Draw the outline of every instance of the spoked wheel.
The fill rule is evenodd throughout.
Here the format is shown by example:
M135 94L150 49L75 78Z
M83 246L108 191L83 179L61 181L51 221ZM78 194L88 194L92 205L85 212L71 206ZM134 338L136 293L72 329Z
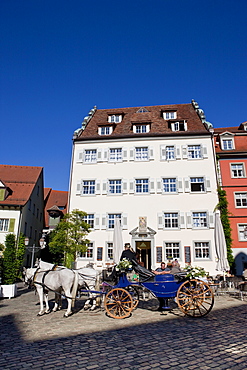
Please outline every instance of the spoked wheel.
M210 312L213 306L214 302L214 295L212 291L208 285L204 282L196 279L192 279L184 282L179 288L177 292L177 303L180 309L187 315L193 317L200 317L204 316Z
M131 313L133 309L133 301L131 295L127 290L120 288L115 288L106 294L104 304L107 314L111 317L116 319L120 319L128 317Z
M133 309L136 309L139 303L139 292L137 287L130 285L129 286L125 288L130 294L132 298L133 302Z

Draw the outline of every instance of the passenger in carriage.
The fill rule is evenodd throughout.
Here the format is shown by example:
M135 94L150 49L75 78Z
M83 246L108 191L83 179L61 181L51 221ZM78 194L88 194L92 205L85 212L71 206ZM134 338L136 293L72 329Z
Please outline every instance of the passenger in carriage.
M158 268L154 271L152 270L153 273L157 275L166 274L170 273L170 269L167 267L166 266L166 265L163 261L161 264L161 267Z
M173 260L175 261L172 261L172 267L170 271L171 274L176 274L182 271L181 270L181 269L179 264L177 260Z

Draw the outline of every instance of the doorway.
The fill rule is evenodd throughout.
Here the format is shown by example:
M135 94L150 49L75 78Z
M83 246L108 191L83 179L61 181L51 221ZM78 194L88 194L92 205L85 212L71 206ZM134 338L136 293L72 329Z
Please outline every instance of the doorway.
M136 249L138 262L144 267L148 269L151 269L151 241L136 241Z

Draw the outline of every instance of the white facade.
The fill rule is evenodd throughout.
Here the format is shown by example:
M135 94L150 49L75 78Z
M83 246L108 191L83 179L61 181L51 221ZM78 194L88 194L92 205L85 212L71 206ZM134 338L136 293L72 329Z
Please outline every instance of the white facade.
M216 275L216 259L214 241L214 210L218 202L213 146L210 133L202 135L185 135L176 135L153 137L141 137L118 139L101 138L97 140L74 141L71 174L69 212L76 208L87 212L94 226L88 237L92 243L90 251L83 257L78 258L77 267L93 262L97 268L105 267L113 261L109 258L111 252L109 243L113 243L113 232L111 215L121 215L121 220L123 232L123 244L129 242L135 251L140 248L141 256L146 267L154 269L170 257L178 259L183 268L185 264L185 247L190 247L191 264L195 266L201 266L212 275ZM145 217L147 224L147 232L139 232L139 217Z

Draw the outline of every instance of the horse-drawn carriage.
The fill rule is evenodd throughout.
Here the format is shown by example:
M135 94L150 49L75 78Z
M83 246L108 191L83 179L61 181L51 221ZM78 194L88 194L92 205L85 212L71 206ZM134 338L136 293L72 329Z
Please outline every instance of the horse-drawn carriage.
M184 274L171 275L173 274L156 275L134 263L133 268L138 273L140 278L138 282L133 282L129 281L125 271L119 271L117 281L113 284L103 281L102 285L102 289L96 288L97 273L90 273L91 277L87 276L88 272L82 271L83 269L73 271L75 277L74 284L71 279L71 286L70 290L75 292L75 284L77 289L80 285L80 291L89 294L94 300L98 297L103 297L104 307L108 316L117 319L127 318L137 306L139 302L139 289L147 289L153 295L159 299L161 309L169 309L169 300L175 301L179 309L186 315L193 317L200 317L204 316L210 312L214 303L214 295L208 284L202 280L196 279L187 279ZM35 280L35 275L33 279L40 296L40 302L43 308L44 291L52 290L56 292L55 288L52 289L48 284L48 276L56 275L55 269L37 272L37 268L36 275L40 273L40 278ZM67 289L66 294L61 293L63 287L58 284L58 289L57 293L65 295L68 301L68 305L71 309L71 304L75 298ZM56 272L61 275L66 275L65 271L61 269ZM72 313L67 311L65 316L68 316ZM45 305L48 307L48 297ZM72 270L66 269L71 272Z
M137 306L139 302L139 287L143 288L149 291L154 296L159 299L161 310L170 310L170 301L175 301L180 310L187 316L196 317L200 317L204 316L210 312L214 303L214 295L208 284L205 281L197 279L187 279L184 273L175 275L171 274L156 275L147 270L134 265L134 269L139 273L140 278L140 282L131 282L127 279L125 271L120 272L118 283L107 292L104 301L104 305L106 312L110 317L118 319L128 317Z

